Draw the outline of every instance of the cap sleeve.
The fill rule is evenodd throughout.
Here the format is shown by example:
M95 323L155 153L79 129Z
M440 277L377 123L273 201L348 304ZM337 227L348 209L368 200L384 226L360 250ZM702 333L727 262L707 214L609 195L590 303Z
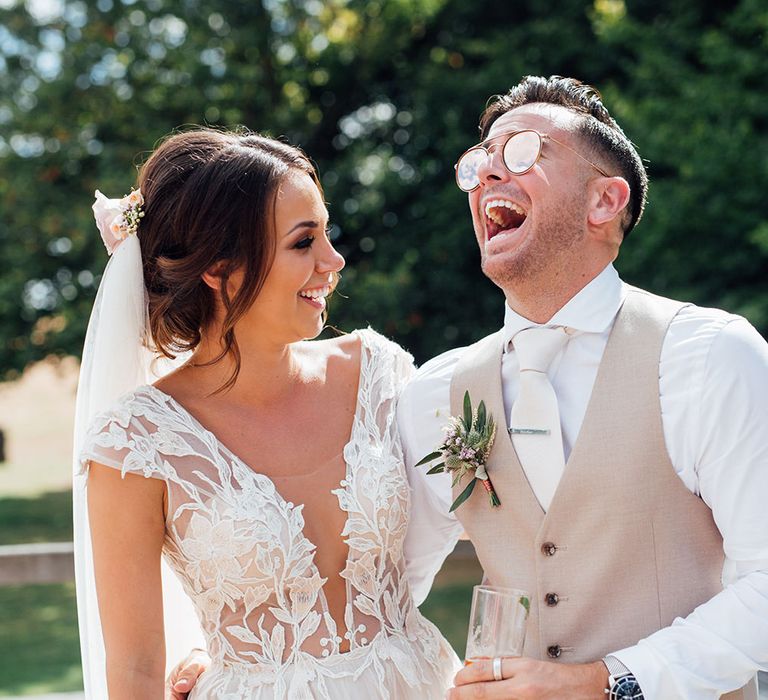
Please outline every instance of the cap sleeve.
M145 398L135 392L122 398L110 409L96 417L88 429L79 457L79 474L86 474L91 461L120 470L123 476L128 473L139 474L149 478L167 479L173 470L166 458L169 454L183 456L192 452L188 444L177 434L163 423L161 412Z

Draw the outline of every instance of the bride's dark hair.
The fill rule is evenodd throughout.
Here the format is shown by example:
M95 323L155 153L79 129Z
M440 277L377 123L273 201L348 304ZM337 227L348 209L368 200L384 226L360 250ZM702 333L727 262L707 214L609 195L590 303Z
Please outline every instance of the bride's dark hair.
M240 355L234 330L235 324L251 305L263 286L274 256L274 206L279 184L292 169L309 174L322 193L317 172L308 157L299 148L246 131L228 132L199 128L170 136L154 151L140 170L138 183L145 200L145 214L139 230L142 251L144 279L148 294L151 341L158 351L168 357L193 349L200 343L202 333L212 320L216 306L213 290L201 278L215 263L220 262L221 298L226 311L222 327L223 350L213 363L231 353L236 368L221 390L228 388L236 380L240 367ZM243 284L231 298L226 292L229 275L239 267L243 272Z

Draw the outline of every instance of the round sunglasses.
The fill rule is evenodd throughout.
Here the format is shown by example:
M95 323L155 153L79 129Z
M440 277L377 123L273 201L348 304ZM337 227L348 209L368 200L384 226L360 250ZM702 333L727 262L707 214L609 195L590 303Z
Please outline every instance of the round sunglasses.
M493 140L502 136L507 136L502 145L502 161L509 172L515 175L522 175L532 169L541 156L543 141L547 139L565 148L593 167L603 176L610 177L605 171L570 147L547 134L543 134L531 129L510 132L504 132L486 141ZM470 192L476 189L480 184L480 178L478 174L479 167L484 164L490 155L490 151L482 144L478 144L465 151L460 157L454 167L457 185L463 192Z

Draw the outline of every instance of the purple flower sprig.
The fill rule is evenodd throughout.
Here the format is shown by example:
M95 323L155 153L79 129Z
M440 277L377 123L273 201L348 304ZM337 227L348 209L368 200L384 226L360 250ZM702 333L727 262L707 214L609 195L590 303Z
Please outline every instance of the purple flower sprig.
M430 468L426 474L441 473L447 471L453 474L453 488L467 475L471 476L470 482L454 501L450 509L452 513L471 495L478 480L483 484L489 496L492 507L500 506L500 501L486 472L486 463L495 439L496 427L493 417L486 412L485 403L481 401L475 413L473 409L468 390L464 396L463 417L452 416L449 425L445 427L446 435L442 444L434 451L418 462L415 466L421 466L442 457L442 461Z

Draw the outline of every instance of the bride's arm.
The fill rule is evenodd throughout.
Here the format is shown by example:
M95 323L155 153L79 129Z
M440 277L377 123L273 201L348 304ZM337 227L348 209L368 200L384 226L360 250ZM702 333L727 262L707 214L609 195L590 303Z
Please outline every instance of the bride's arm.
M141 698L152 700L163 698L165 651L160 561L164 532L164 508L165 486L164 481L127 473L123 479L119 470L92 462L88 479L88 507L99 609L106 653L106 672L110 700Z

